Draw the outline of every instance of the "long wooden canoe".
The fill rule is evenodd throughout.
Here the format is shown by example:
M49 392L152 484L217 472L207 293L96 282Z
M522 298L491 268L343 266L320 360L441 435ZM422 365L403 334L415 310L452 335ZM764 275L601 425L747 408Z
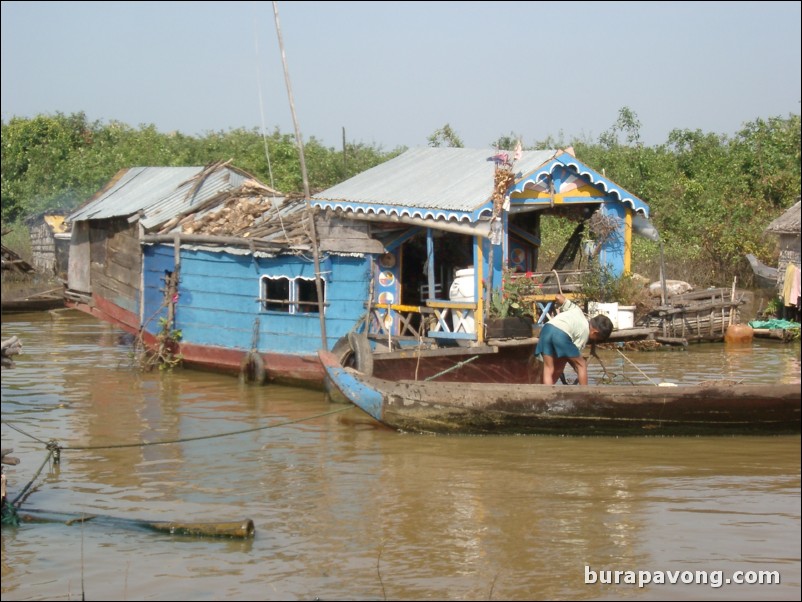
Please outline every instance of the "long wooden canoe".
M331 383L349 400L381 423L401 431L459 434L541 434L593 436L758 435L800 433L801 387L797 384L736 384L718 383L667 387L606 385L596 386L534 385L400 380L394 381L369 376L340 364L331 352L319 351L319 357Z
M778 277L779 272L778 268L771 267L762 263L754 254L747 254L746 257L749 262L755 277L755 282L758 287L766 289L773 289L777 287Z

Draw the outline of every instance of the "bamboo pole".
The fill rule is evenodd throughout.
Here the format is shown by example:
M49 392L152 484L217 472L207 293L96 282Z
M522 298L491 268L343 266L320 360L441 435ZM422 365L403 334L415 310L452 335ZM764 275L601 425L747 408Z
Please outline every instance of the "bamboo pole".
M273 5L275 23L284 72L285 79L296 139L299 151L299 158L302 175L304 192L310 224L310 236L312 240L312 247L314 260L316 288L318 299L318 307L320 322L320 329L323 349L328 349L324 310L323 288L321 278L319 252L319 246L317 238L314 216L311 204L308 177L305 161L303 142L296 114L293 96L279 20L278 3L274 0Z

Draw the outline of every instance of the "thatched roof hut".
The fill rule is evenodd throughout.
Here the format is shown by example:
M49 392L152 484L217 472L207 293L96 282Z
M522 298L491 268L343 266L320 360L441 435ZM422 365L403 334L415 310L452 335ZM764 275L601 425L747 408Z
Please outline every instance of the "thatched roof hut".
M799 238L800 234L802 206L802 200L798 197L797 202L779 217L771 222L764 232L768 233L781 235L784 234L791 234Z

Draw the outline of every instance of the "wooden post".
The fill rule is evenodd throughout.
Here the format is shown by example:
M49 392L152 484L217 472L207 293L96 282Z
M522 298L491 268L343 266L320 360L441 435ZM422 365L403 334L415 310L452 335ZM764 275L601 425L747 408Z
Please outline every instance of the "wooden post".
M428 227L426 232L427 236L426 240L427 246L427 258L426 262L427 268L428 299L436 299L434 263L435 258L434 255L434 249L433 230Z
M623 270L625 275L631 274L632 237L633 210L628 207L625 207L624 234L624 261Z
M666 276L665 271L664 248L662 241L660 243L660 270L661 292L661 304L666 306L667 299Z
M476 306L474 318L475 329L478 343L482 343L485 339L484 334L484 320L483 315L484 311L483 296L483 265L484 261L482 245L483 239L479 236L475 237L477 253L475 277L476 295ZM493 266L489 266L492 272Z
M342 137L343 159L343 176L347 178L347 157L346 138L346 134L345 129L346 128L342 127Z

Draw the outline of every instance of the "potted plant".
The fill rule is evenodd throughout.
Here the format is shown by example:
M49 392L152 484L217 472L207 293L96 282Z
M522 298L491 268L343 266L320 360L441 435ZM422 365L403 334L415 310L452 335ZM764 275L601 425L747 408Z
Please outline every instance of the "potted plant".
M530 274L515 273L510 270L506 269L503 274L501 287L491 291L486 324L486 338L495 338L531 337L534 320L533 304L525 298L538 292L540 288Z

